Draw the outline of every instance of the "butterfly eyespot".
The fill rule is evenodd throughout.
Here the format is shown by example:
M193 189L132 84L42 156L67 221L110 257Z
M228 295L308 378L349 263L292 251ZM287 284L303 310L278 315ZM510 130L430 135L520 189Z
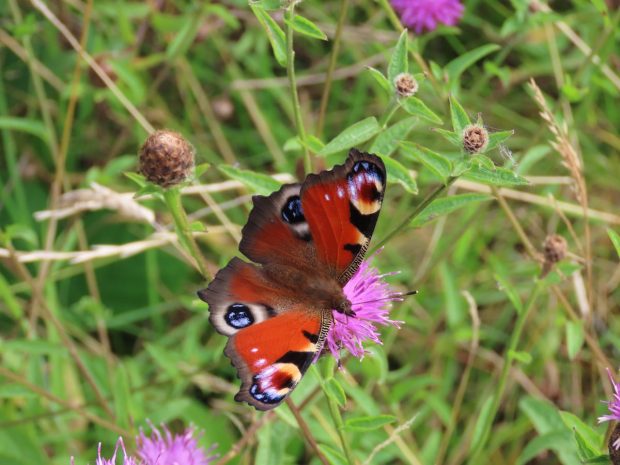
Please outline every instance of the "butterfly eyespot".
M302 208L300 196L299 195L295 195L288 198L282 208L281 213L282 219L287 223L292 224L296 224L301 223L306 221Z
M249 307L243 304L236 303L229 306L226 312L224 317L228 325L236 329L244 328L251 325L255 320L253 315Z
M384 182L382 170L381 172L380 168L376 164L369 161L357 161L353 166L352 171L355 175L365 173L370 177L382 183Z

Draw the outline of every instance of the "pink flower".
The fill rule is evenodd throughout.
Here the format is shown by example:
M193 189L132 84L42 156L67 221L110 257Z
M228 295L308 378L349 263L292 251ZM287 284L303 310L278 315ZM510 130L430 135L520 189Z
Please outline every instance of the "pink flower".
M395 291L383 278L397 273L379 274L377 268L371 266L370 262L373 257L369 257L369 259L362 262L358 270L344 287L345 295L351 303L356 316L349 316L333 310L333 321L326 339L326 345L336 359L340 360L340 349L344 348L356 357L362 359L365 353L363 342L368 341L381 344L378 331L375 325L392 325L399 328L402 321L393 321L388 318L391 301L403 301L403 294Z
M101 450L102 446L100 442L98 448L98 456L95 463L97 465L117 465L116 458L117 453L120 445L120 447L123 453L123 460L122 465L138 465L138 463L132 456L128 456L121 436L118 439L111 459L106 459L101 456Z
M424 30L429 31L435 30L439 23L452 26L457 24L463 13L464 7L459 0L391 0L392 7L400 14L401 22L407 27L414 30L416 34L421 34Z
M146 436L142 430L136 440L137 444L137 455L145 465L207 465L218 457L206 455L214 448L212 447L205 451L202 447L198 446L197 440L194 436L195 431L193 427L188 428L181 434L172 434L165 425L162 425L163 435L154 425L150 424L152 429L152 433L150 437Z
M610 370L606 369L611 382L614 392L612 400L607 402L610 414L599 417L598 420L599 423L606 421L620 421L620 383L616 383ZM620 443L618 443L616 448L620 448Z

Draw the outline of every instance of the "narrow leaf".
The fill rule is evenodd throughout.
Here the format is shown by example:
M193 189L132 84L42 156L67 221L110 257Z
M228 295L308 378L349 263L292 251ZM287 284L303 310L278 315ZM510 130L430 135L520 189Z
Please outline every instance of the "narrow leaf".
M620 235L614 231L610 229L607 229L607 232L610 238L619 257L620 257Z
M340 384L334 377L328 379L325 383L325 390L326 394L336 402L340 407L344 407L346 403L346 395L344 390Z
M203 15L194 13L189 15L183 23L184 24L168 45L166 51L166 56L167 60L173 60L178 57L185 55L188 50L193 43L195 39L200 27L203 23L204 18Z
M418 193L417 183L409 170L399 162L390 157L382 157L388 174L388 179L394 180L403 186L403 188L413 195Z
M379 428L387 424L393 423L396 419L393 415L378 415L376 416L368 416L353 418L346 420L345 424L345 428L352 431L371 431Z
M482 439L483 433L486 425L493 422L493 417L491 417L491 411L493 396L488 396L485 400L482 406L474 427L472 438L471 440L470 451L475 449L477 445Z
M317 155L324 156L352 148L368 140L377 134L381 129L379 124L375 117L370 117L358 122L347 128L322 148Z
M450 160L435 152L434 152L427 148L410 142L401 142L401 146L403 154L421 163L442 180L445 185L452 170L452 164Z
M455 97L450 97L450 107L451 117L453 128L454 133L458 135L460 139L464 128L472 122L469 117L461 105Z
M218 165L218 170L228 177L241 182L252 190L264 195L267 195L280 188L281 184L271 177L264 174L247 170L243 170L227 165Z
M254 13L258 20L265 30L269 39L276 59L281 66L286 66L287 62L285 33L277 23L263 8L256 6L250 4L250 7Z
M407 117L380 133L373 142L369 150L370 152L386 156L390 156L396 149L399 143L405 139L418 121L418 117Z
M349 463L345 457L341 452L334 448L330 446L323 444L319 444L319 448L325 456L331 465L349 465Z
M441 119L433 111L428 108L424 102L415 96L411 96L401 101L401 105L405 111L412 115L416 115L433 123L442 125L443 123Z
M0 129L5 129L24 132L31 134L38 137L47 143L49 142L47 130L45 126L41 121L32 119L4 116L0 116Z
M510 350L508 352L508 357L523 364L528 365L532 362L532 355L528 352L524 351Z
M304 17L296 14L292 21L285 19L285 22L291 26L294 30L300 33L309 37L318 39L323 40L327 40L327 35L317 26L311 21Z
M576 358L584 342L584 330L582 324L579 322L568 321L566 324L566 339L568 356L571 361Z
M491 200L492 196L481 194L461 194L438 199L435 200L427 207L412 221L411 226L414 227L419 227L426 223L435 219L440 216L448 214L473 203L484 201Z
M493 170L480 166L473 166L464 175L465 178L485 184L499 186L513 186L528 185L529 183L526 179L510 170L498 167Z
M399 74L408 72L407 40L408 36L408 32L405 28L400 36L389 62L388 67L388 79L392 85L396 76Z
M462 149L463 145L461 135L454 132L438 128L433 128L432 130L440 135L453 145Z
M367 68L371 75L382 88L386 93L391 94L392 92L392 87L390 83L386 77L378 70L372 67Z
M489 141L485 151L489 151L504 143L508 138L514 135L514 130L510 130L506 131L501 131L489 133Z
M445 66L445 70L451 82L455 81L466 69L485 56L501 48L496 44L487 44L465 53L456 58Z

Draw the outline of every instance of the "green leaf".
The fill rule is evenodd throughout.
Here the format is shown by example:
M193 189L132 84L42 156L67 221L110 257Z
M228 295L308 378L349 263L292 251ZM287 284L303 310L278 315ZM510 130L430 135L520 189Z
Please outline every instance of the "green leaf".
M566 339L568 356L571 361L575 359L582 347L584 342L584 330L581 322L568 321L566 324Z
M327 35L321 31L319 27L315 25L312 21L304 17L296 14L292 21L285 19L285 22L291 26L294 30L300 33L309 37L318 39L323 40L327 40Z
M455 195L434 200L431 204L426 207L411 223L411 227L419 227L435 219L440 216L448 214L466 206L478 202L492 200L491 196L483 194L465 194Z
M432 130L437 133L444 137L447 141L453 145L462 149L463 147L463 143L461 135L451 131L446 130L439 128L433 128Z
M418 116L431 122L437 124L443 124L442 120L433 111L429 109L423 101L418 98L414 96L409 97L400 101L400 103L404 110L410 114Z
M197 179L198 178L208 170L211 166L211 164L206 162L200 164L195 167L194 175Z
M252 190L260 194L267 195L277 190L281 187L281 183L271 177L261 173L257 173L249 170L244 170L233 167L229 165L220 165L216 168L225 175L230 178L241 182Z
M570 447L572 441L568 432L560 430L557 430L542 434L528 441L527 445L523 449L517 461L517 465L524 465L531 462L536 456L547 450L552 450L560 456L561 462L565 465L576 465L581 464L576 453L576 447L572 447L574 455L565 452L559 453L566 447Z
M173 60L179 56L185 55L193 43L200 28L204 21L203 15L196 12L187 16L181 28L168 45L166 51L166 60Z
M597 432L596 430L589 425L583 422L580 418L569 412L561 411L559 413L565 425L581 438L577 441L581 440L587 449L593 452L593 454L586 458L591 458L602 453L602 449L605 439L605 435Z
M347 128L323 147L317 154L321 156L325 156L344 150L348 150L368 140L377 134L381 129L376 117L369 117L352 125Z
M485 56L501 48L498 44L487 44L460 55L445 66L445 70L451 82L456 81L464 71L476 62Z
M332 465L349 465L349 463L345 457L341 452L334 448L325 444L319 444L319 448L324 455L327 459Z
M4 116L0 116L0 129L4 129L28 133L37 137L44 141L47 145L49 142L48 133L46 127L41 121L32 119Z
M620 235L614 231L610 229L607 229L608 236L609 236L619 257L620 257Z
M518 293L512 284L507 279L500 275L496 273L495 278L499 285L500 290L504 291L516 310L520 314L523 310L523 306L522 302Z
M324 385L326 394L337 403L340 407L344 407L346 403L346 395L344 390L340 384L336 379L332 377L327 380Z
M513 360L517 361L523 364L528 365L532 362L532 355L528 352L524 351L510 350L508 352L508 357Z
M345 429L352 431L371 431L382 427L387 424L393 423L396 419L396 417L392 415L377 415L375 416L368 416L352 418L345 421Z
M393 93L392 85L384 75L378 70L372 67L367 68L371 75L379 84L386 93L391 94Z
M484 152L487 152L493 149L502 144L510 137L514 134L514 130L510 130L506 131L501 131L489 133L489 141L487 146Z
M130 426L132 415L131 389L130 385L129 376L126 368L123 363L119 363L113 372L113 382L111 383L113 391L114 401L113 403L116 416L115 420L118 421L118 425L126 428Z
M480 166L473 166L464 174L464 178L489 185L502 186L513 186L528 185L529 181L521 176L508 169L498 167L493 170Z
M383 131L376 137L369 150L372 153L379 154L385 156L390 156L395 150L400 142L406 138L409 133L413 128L418 120L416 117L407 117Z
M417 183L409 170L399 162L390 157L382 157L388 174L388 179L394 180L403 186L404 189L413 194L417 194L418 192Z
M476 421L471 441L470 450L471 451L476 449L478 443L483 439L482 436L484 431L485 425L493 422L492 414L491 409L494 396L490 395L485 400L482 406L479 414Z
M133 172L125 172L124 175L129 179L138 185L138 187L142 188L143 187L147 184L145 177L141 174Z
M463 145L461 141L463 129L467 126L471 124L471 120L461 105L456 98L451 96L450 99L450 110L453 129L454 133L459 136L459 145Z
M407 46L408 32L405 28L401 34L389 62L387 72L389 82L393 86L394 79L399 74L408 72L408 53Z
M442 180L445 185L451 173L452 169L452 164L450 160L435 152L434 152L427 148L410 142L403 142L400 144L403 154L419 162Z
M270 42L276 59L281 66L285 67L287 63L286 44L285 33L272 17L261 7L250 4L250 7L260 23L266 31L268 38Z

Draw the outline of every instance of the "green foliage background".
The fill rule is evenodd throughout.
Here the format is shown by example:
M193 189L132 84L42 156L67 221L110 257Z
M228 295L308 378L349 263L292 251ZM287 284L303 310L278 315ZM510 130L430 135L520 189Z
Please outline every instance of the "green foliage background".
M467 1L461 24L410 38L408 51L395 47L401 31L386 1L304 1L296 6L297 13L328 36L326 41L295 31L294 46L299 108L307 136L299 139L286 67L285 22L276 2L221 2L33 1L0 2L0 358L0 464L41 464L94 463L98 441L108 457L119 434L132 450L138 428L165 422L176 431L193 422L203 433L201 445L217 444L219 454L237 464L321 463L310 442L314 439L329 463L411 463L578 464L589 458L605 464L607 424L596 426L611 390L604 368L617 369L620 344L618 310L620 204L619 11L617 2ZM226 340L209 327L206 306L194 296L206 283L176 247L164 243L124 256L113 249L78 264L72 260L97 246L142 245L159 228L173 230L171 216L158 198L142 197L136 201L156 214L153 222L128 218L110 203L59 220L37 219L35 212L75 205L76 199L61 194L98 185L130 196L139 188L125 173L137 171L137 152L150 127L176 129L196 146L198 170L194 185L211 186L210 193L183 195L185 209L207 228L197 239L212 274L237 253L237 240L250 208L249 194L270 192L282 181L302 176L306 144L315 171L342 161L352 143L385 156L391 181L373 243L378 244L434 192L440 198L388 241L376 261L381 271L401 270L391 281L401 289L419 289L421 294L393 307L392 318L406 322L401 329L384 328L382 346L371 346L363 361L347 358L342 371L326 356L309 372L292 397L309 429L305 433L286 404L266 415L231 400L240 383L222 352ZM458 101L473 122L480 113L489 132L514 131L514 135L473 163L435 127L450 132ZM402 71L404 55L420 80L419 101L411 110L394 107L393 88L376 73L388 74L390 59ZM527 83L534 78L581 165L571 171ZM552 232L566 237L570 254L544 281L538 281L543 239ZM319 109L341 10L347 4L325 114ZM118 89L101 80L67 36L75 37ZM496 413L492 407L504 366L507 371ZM520 320L524 325L514 351L507 350ZM327 402L338 403L344 428ZM441 183L470 169L448 188ZM576 195L582 175L587 196ZM267 31L275 38L276 58Z

